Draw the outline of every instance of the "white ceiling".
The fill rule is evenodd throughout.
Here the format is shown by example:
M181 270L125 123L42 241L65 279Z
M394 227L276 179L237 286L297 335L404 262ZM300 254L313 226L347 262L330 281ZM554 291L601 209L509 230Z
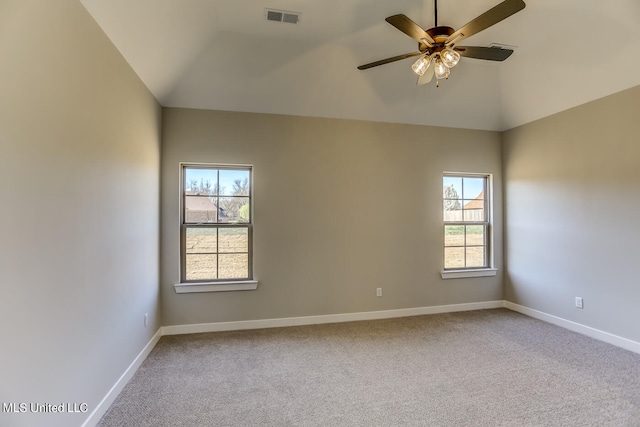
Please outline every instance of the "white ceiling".
M433 0L173 0L80 0L163 106L355 119L490 130L508 129L640 84L640 0L525 0L526 8L494 26L463 41L460 45L486 46L496 43L518 46L512 56L502 63L463 58L439 88L432 84L416 87L411 58L360 72L358 65L417 50L417 43L384 21L387 16L403 13L426 29L434 26ZM497 4L501 0L439 0L438 22L456 29ZM271 22L265 20L265 7L302 13L298 25Z

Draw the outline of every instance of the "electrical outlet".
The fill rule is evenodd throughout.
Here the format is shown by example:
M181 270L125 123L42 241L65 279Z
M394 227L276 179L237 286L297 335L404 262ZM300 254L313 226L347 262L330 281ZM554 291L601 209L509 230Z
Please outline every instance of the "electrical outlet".
M575 304L576 308L583 309L583 298L581 297L576 297L575 300Z
M382 288L376 288L376 297L382 297Z
M149 322L149 317L148 313L145 313L144 316L144 326L147 327Z

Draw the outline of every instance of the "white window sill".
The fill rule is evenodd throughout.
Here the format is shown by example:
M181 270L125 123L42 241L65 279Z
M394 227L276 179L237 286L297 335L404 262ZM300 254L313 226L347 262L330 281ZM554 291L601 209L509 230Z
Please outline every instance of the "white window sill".
M485 277L496 276L498 270L493 268L488 268L484 269L480 269L458 270L445 270L441 272L442 279L470 278L479 277Z
M249 290L253 290L257 289L258 281L256 280L247 280L243 281L208 282L192 283L179 283L174 285L175 293L190 293L213 292L236 291Z

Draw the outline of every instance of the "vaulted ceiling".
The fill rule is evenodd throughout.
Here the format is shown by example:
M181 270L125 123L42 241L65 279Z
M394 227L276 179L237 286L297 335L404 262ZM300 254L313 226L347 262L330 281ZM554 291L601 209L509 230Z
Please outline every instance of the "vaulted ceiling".
M356 69L358 65L417 50L417 43L384 21L386 16L404 14L426 29L434 26L434 0L226 0L81 0L85 7L163 106L355 119L489 130L508 129L640 84L640 0L595 1L591 0L525 0L526 8L494 26L465 40L460 45L488 46L493 43L516 46L514 54L503 63L465 58L452 70L450 78L439 85L418 86L411 65L415 59L408 59L363 71ZM439 0L438 23L456 29L497 4L501 0ZM302 13L299 24L267 22L264 8Z

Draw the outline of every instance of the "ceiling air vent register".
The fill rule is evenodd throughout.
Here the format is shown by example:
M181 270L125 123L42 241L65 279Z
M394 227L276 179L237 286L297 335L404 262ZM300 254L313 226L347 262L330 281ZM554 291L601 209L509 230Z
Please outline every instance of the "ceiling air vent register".
M301 13L288 11L279 10L271 9L265 9L265 15L267 20L270 21L287 23L296 24L298 23L300 19Z

